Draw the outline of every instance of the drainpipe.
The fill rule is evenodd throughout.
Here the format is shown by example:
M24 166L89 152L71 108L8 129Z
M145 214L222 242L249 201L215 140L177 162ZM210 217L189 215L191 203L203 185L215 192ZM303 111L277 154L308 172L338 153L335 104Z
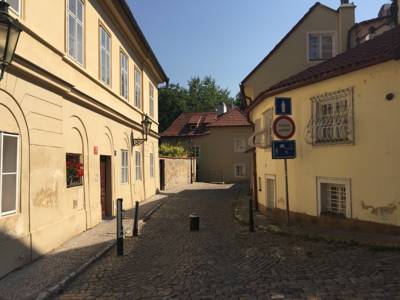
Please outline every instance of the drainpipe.
M253 195L254 207L256 211L259 211L258 196L258 190L257 171L257 164L256 147L254 147L253 152ZM248 111L247 115L246 113L248 122L252 125L252 130L254 133L255 128L255 124L251 121L250 117L250 113ZM241 86L242 101L246 104L245 98L251 99L245 96L243 86L242 84Z

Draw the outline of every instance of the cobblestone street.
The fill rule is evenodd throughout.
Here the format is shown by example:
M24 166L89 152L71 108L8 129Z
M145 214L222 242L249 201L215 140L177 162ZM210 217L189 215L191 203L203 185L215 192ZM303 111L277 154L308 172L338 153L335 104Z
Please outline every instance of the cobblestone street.
M187 190L169 199L153 216L146 224L140 236L136 239L126 240L125 257L117 258L115 248L107 254L73 282L60 298L65 299L203 299L400 299L400 252L392 251L373 251L366 247L354 247L302 240L298 238L261 231L249 235L248 229L233 218L232 207L238 196L239 190L236 186L226 185L194 184L192 190ZM189 222L188 217L193 211L201 216L201 232L189 232Z

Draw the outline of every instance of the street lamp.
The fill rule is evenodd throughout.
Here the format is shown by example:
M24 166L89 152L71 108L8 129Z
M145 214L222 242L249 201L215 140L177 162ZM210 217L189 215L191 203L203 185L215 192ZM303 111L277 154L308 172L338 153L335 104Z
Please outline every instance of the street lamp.
M189 147L190 163L190 182L192 185L193 181L193 153L192 144L192 140L190 137L189 142Z
M4 73L6 67L10 65L13 59L17 44L19 39L20 33L22 30L20 25L18 21L10 16L8 12L9 4L3 0L0 4L0 67L1 71L0 76L0 81L3 77Z
M143 143L148 140L148 135L150 132L152 122L149 117L147 114L141 123L142 127L142 138L138 138L136 139L135 140L134 135L132 130L131 137L132 143L132 147L137 146Z

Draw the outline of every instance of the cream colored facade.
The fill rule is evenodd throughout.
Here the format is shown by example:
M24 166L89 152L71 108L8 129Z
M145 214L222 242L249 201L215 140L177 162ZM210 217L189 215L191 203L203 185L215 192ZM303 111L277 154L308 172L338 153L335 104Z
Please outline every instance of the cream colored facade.
M226 127L210 127L207 135L192 137L192 147L198 149L197 166L197 181L204 182L236 182L249 181L252 176L252 152L248 152L247 142L252 133L252 126L228 126ZM161 142L172 143L184 143L188 147L189 138L163 137ZM239 151L235 147L235 140L242 140L244 148ZM236 171L236 166L243 166L244 171L243 176L237 176Z
M247 101L252 101L261 93L280 81L290 76L321 62L323 60L310 61L308 56L309 52L308 45L308 39L310 34L331 34L333 37L333 44L332 48L334 56L347 50L348 33L350 29L355 23L355 6L352 4L342 4L337 11L317 2L310 10L299 22L249 75L245 78L241 84L242 92Z
M124 198L124 208L131 208L136 200L141 201L155 194L159 188L158 151L158 100L157 86L168 80L138 28L124 8L122 1L83 1L84 55L83 65L69 56L67 49L67 0L21 0L21 13L17 16L24 28L17 46L15 59L0 83L0 132L9 133L19 138L18 157L16 212L0 216L0 277L56 247L73 236L97 225L102 219L100 159L107 160L108 166L105 171L107 179L108 215L115 215L115 199ZM111 85L106 85L100 79L99 28L104 28L110 37L111 45ZM66 188L66 153L80 154L84 172L82 185ZM150 86L154 87L154 110L151 131L147 142L139 146L131 147L131 135L141 139L141 122L146 114L150 115ZM128 57L128 73L129 93L127 99L121 96L120 79L120 54L122 50ZM143 108L134 107L135 88L133 71L136 66L142 75L140 100ZM122 184L122 151L128 151L128 181ZM136 151L141 153L140 168L136 167ZM137 172L141 173L141 179L137 179Z
M289 177L290 211L312 216L321 216L321 190L319 185L321 181L346 184L346 218L396 226L400 226L400 192L399 188L400 174L398 169L400 148L399 129L400 62L395 60L394 60L303 87L291 90L282 94L272 95L266 98L249 114L253 122L262 118L263 113L272 107L276 96L292 97L293 116L297 129L294 138L297 142L297 158L288 161ZM351 91L353 107L353 142L344 144L313 145L307 138L312 111L312 97L345 90ZM257 149L257 175L259 182L258 201L263 207L286 209L284 170L284 161L271 159L271 149ZM267 201L268 189L266 185L268 178L275 179L275 186L270 194L275 195L275 201ZM386 100L386 95L393 93L396 97L391 101Z

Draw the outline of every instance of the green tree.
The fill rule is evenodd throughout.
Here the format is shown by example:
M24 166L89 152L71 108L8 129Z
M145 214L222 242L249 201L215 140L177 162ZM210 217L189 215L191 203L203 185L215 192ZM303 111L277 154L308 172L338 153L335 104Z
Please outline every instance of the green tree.
M231 104L235 105L237 101L231 97L228 89L221 88L211 76L207 76L202 79L199 76L189 79L187 87L182 87L178 84L172 84L167 87L160 89L159 100L159 112L160 132L165 131L182 112L201 112L212 111L221 103Z
M167 87L160 89L159 94L159 131L161 132L167 129L178 116L187 109L188 95L188 91L184 88L179 86L179 84L172 84Z

